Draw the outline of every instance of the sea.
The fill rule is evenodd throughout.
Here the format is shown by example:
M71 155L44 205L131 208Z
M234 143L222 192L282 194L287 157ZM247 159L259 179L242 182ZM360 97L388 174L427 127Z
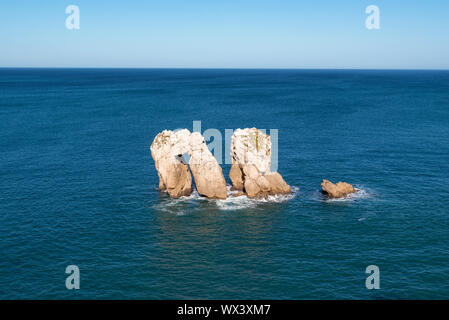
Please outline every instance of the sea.
M0 299L449 299L449 71L427 70L311 70L243 69L74 69L2 68L0 74ZM277 170L292 188L292 195L253 200L244 196L218 200L203 199L195 190L190 197L172 199L157 190L158 177L150 151L151 142L161 130L186 128L192 131L200 120L202 133L209 129L222 133L222 168L229 186L229 165L226 161L225 130L256 127L277 133ZM329 200L319 190L322 179L349 182L357 188L356 193L341 199ZM69 286L75 274L79 276L79 290Z

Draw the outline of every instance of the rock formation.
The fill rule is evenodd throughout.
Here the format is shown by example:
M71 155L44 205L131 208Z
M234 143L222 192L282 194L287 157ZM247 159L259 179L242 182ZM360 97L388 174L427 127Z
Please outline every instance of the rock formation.
M356 191L353 186L345 182L338 182L337 184L333 184L333 183L327 180L323 179L322 184L321 182L322 192L327 195L331 198L339 198L347 196L348 194L355 193Z
M254 198L267 197L268 195L287 194L291 193L291 189L278 172L270 173L271 159L271 141L269 136L256 128L246 129L237 129L232 136L231 145L231 152L232 166L230 172L230 178L233 185L233 190L245 191L249 198Z
M231 139L231 154L232 164L236 163L240 165L247 164L251 164L255 166L261 174L263 174L270 171L271 161L271 143L270 136L255 128L247 129L236 129Z
M159 178L159 191L166 190L172 198L177 198L190 195L192 191L192 178L188 166L185 162L183 156L189 150L190 132L186 129L175 132L167 130L165 130L156 136L151 146L151 153L155 163Z
M192 178L188 165L185 161L183 155L188 153L190 157L189 165L194 178L198 193L209 198L226 199L227 194L226 183L221 168L207 146L202 135L199 132L191 133L186 129L175 132L166 129L157 135L151 146L151 153L155 163L159 178L159 191L166 190L172 198L177 198L190 195L192 191Z
M222 170L215 158L210 151L202 135L198 132L193 132L190 137L190 145L189 152L190 158L189 165L194 177L195 182L198 193L209 198L226 199L227 193L226 182L223 175Z
M166 129L157 135L151 146L151 152L159 177L159 191L166 190L172 198L177 198L190 195L192 191L192 173L198 193L209 198L220 199L226 199L227 195L226 183L220 166L208 148L203 136L197 132L191 133L186 129L175 132ZM269 136L254 127L250 129L237 129L232 137L231 150L232 166L230 172L230 178L232 182L232 190L237 190L239 195L244 192L250 198L268 197L268 195L289 194L291 189L278 172L270 172L271 160L271 141ZM185 162L183 155L187 153L190 157L189 164Z

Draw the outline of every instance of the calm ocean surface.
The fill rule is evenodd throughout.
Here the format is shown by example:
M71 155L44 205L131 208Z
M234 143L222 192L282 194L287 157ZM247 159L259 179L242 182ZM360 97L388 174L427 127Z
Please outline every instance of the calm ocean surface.
M0 69L0 298L125 299L197 298L350 299L449 298L449 71L433 71L156 70ZM296 192L290 198L264 202L240 198L224 201L208 201L195 196L174 201L156 191L158 179L149 148L156 134L165 129L192 128L192 120L202 120L202 129L215 128L220 130L253 127L279 130L279 171ZM325 201L319 191L322 178L351 182L360 190L357 195L343 201ZM81 273L81 290L67 290L65 268L72 264L77 265ZM372 263L380 268L380 290L367 290L365 268ZM228 182L229 165L222 165Z

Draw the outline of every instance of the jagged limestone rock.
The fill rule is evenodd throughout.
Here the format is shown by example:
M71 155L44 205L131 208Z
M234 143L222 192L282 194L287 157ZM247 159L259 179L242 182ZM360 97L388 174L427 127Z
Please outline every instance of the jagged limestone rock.
M242 181L244 190L249 198L267 197L269 195L287 194L291 193L291 189L278 172L270 173L271 159L271 141L270 136L255 128L247 128L245 129L237 129L234 133L231 139L231 148L230 152L232 163L230 174L231 181L235 190L241 190L241 183Z
M271 160L271 143L270 136L255 128L247 128L245 129L239 129L235 130L231 139L231 155L232 163L237 163L241 165L246 164L253 164L262 174L270 172Z
M190 195L192 191L192 177L189 170L189 167L193 174L198 193L209 198L226 199L227 194L226 183L220 166L209 150L202 135L199 132L191 133L186 129L175 132L166 129L157 135L151 146L151 153L155 163L159 178L159 190L166 190L172 198ZM190 157L189 165L186 164L183 155L188 153Z
M226 199L227 195L226 183L220 166L208 148L203 136L199 132L191 133L186 129L175 132L166 129L157 135L151 146L151 152L159 177L159 190L166 190L172 198L190 195L192 191L192 177L190 171L193 175L198 193L209 198ZM232 167L230 173L230 177L233 185L232 190L243 191L251 198L265 197L269 195L286 194L291 193L291 189L278 172L270 172L271 158L271 145L270 136L255 128L249 129L237 129L232 137L231 148ZM189 166L185 161L183 155L188 153L190 157Z
M186 129L175 132L169 130L165 130L156 136L151 146L151 152L159 177L159 190L161 191L166 190L172 198L177 198L190 195L192 191L192 178L188 166L185 162L183 156L189 150L190 132Z

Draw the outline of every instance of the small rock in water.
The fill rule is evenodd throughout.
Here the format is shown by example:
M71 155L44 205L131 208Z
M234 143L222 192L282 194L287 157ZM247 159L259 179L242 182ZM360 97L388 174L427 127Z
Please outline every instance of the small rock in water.
M323 179L321 184L322 190L323 193L328 195L331 198L339 198L347 196L348 194L355 193L356 191L352 185L345 182L338 182L337 184L333 184L333 183L327 180Z

